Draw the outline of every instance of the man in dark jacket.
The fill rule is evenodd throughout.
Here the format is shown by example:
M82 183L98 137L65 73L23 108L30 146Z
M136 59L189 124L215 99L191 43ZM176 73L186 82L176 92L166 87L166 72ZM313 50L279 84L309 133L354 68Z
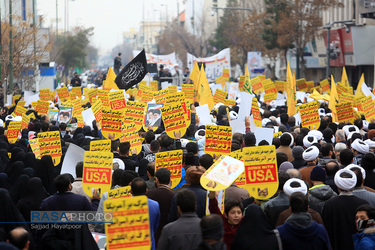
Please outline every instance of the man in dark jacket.
M73 76L73 78L72 78L70 83L72 87L81 87L81 80L76 72L75 72Z
M331 249L330 242L327 232L323 226L319 224L312 220L311 215L307 212L308 208L308 200L306 196L300 192L296 192L291 195L290 200L290 204L292 212L292 215L287 219L286 223L278 227L277 228L279 232L282 243L284 249L320 249L324 249L328 250Z
M155 176L155 181L157 188L148 191L147 194L148 198L158 202L159 204L161 216L160 217L159 226L156 232L155 237L156 244L157 244L161 234L162 229L167 223L168 215L170 210L171 202L173 198L174 194L170 188L170 178L171 174L169 169L161 168L156 171Z
M114 71L116 75L118 75L121 67L122 66L121 59L121 53L118 53L118 56L115 57L114 62Z
M176 221L170 223L163 228L158 244L158 249L169 250L179 249L180 250L188 250L197 248L202 239L200 225L199 226L200 220L195 212L197 201L194 192L185 189L185 190L178 192L176 196L176 203L180 214L180 218Z
M128 142L121 142L119 146L119 152L120 154L119 159L120 159L124 162L125 166L125 170L131 170L137 172L138 172L139 164L137 153L135 148L131 151L132 155L130 158L129 154L130 148L130 143Z

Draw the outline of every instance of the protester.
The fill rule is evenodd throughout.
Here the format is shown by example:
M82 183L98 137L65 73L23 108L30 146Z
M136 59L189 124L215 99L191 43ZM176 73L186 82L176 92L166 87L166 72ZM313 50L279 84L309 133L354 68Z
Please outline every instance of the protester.
M219 215L213 214L212 215L208 215L202 218L200 222L200 226L201 228L203 241L198 246L197 250L223 250L227 249L224 242L223 241L224 230L223 229L223 222Z
M356 226L358 233L353 235L354 247L355 250L370 249L374 249L375 247L375 208L367 204L359 206L356 212L356 217L355 215L356 222Z

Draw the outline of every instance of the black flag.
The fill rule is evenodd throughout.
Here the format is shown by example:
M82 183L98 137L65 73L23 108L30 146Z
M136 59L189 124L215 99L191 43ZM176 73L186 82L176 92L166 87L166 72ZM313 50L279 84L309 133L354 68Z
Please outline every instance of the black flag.
M140 82L144 77L148 71L147 68L147 63L146 56L144 48L134 59L125 66L117 76L115 80L115 82L117 85L119 89L125 89L125 90L129 89L133 86Z

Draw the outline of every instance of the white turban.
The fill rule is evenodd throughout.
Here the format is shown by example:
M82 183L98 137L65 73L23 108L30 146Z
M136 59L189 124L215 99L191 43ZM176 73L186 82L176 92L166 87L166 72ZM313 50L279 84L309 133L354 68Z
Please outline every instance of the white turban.
M326 112L325 114L325 109L323 108L319 108L318 110L319 112L320 117L321 116L325 116Z
M125 170L125 165L123 161L121 159L117 158L113 158L113 164L117 163L119 165L119 169Z
M214 107L214 109L217 109L221 106L226 106L224 104L219 102L220 103L217 103Z
M368 139L364 141L368 146L369 144L369 148L371 149L375 148L375 141L370 140L372 139Z
M306 135L303 140L303 145L307 148L314 144L315 143L319 142L318 141L316 137L311 135Z
M347 136L348 136L350 132L355 132L359 133L360 132L358 128L354 125L346 125L341 129L343 129L346 135Z
M319 149L315 146L311 146L305 150L302 155L303 159L307 162L310 162L316 159L317 157L318 159L319 153Z
M323 135L320 131L316 130L312 130L310 131L309 131L308 135L313 135L311 136L317 137L315 138L319 141L322 140L323 136Z
M271 119L267 118L264 118L262 121L262 126L265 127L267 123L272 122Z
M8 115L5 117L5 121L14 121L14 116L10 115Z
M342 190L348 191L353 189L355 187L357 180L355 173L353 171L346 169L342 169L338 171L337 171L334 178L334 182L337 187ZM351 175L351 178L344 178L339 176L343 173L347 173Z
M359 139L356 139L351 145L352 148L362 154L365 154L369 152L369 145L366 144L366 143Z
M201 131L205 131L204 132L206 131L204 129L200 129L196 131L195 136L195 140L197 141L204 138L206 137L204 136L199 135L200 130Z
M369 122L366 120L361 121L363 122L363 130L368 131L368 128Z
M355 167L360 169L362 174L363 179L367 178L366 177L366 172L361 166L354 164L350 164L343 169L346 169L350 170Z
M290 136L291 138L291 142L289 146L291 147L294 143L294 138L292 134L288 132L284 132L283 134L286 134Z
M304 181L297 178L291 178L284 184L283 189L284 193L290 196L294 193L299 192L303 193L305 196L307 193L307 186L305 182ZM291 183L296 182L300 185L295 185L298 187L293 187L292 188Z
M229 113L231 121L232 120L236 120L238 118L238 114L234 111L230 111Z
M181 138L180 140L181 144L182 149L183 148L186 148L186 144L190 142L188 139Z

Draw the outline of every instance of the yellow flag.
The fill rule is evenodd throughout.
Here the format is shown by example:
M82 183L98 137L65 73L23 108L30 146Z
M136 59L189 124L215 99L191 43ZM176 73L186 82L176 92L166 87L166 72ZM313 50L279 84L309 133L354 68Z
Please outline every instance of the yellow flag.
M195 62L194 65L193 69L189 77L189 79L193 81L194 85L194 97L195 97L194 101L195 101L199 98L197 96L198 88L199 84L198 86L200 71L199 66L197 62Z
M341 84L342 84L346 87L350 87L350 86L347 76L346 71L344 66L343 68L341 80Z
M107 81L103 82L103 89L106 90L110 90L112 89L119 90L119 89L115 82L116 76L116 75L113 70L112 67L109 67L107 75L106 80Z
M248 68L248 66L246 63L245 73L244 77L245 76L244 80L243 89L244 91L249 93L252 94L252 91L250 79Z
M199 98L200 96L200 105L208 104L209 109L211 110L214 106L215 105L211 91L205 72L204 67L202 67L200 71L199 81L198 94Z
M365 95L362 90L362 85L364 82L364 74L362 73L361 77L357 86L355 97L358 97L365 96Z
M336 106L335 106L338 100L338 96L336 88L336 86L333 75L331 75L331 90L329 104L329 108L331 109L332 113L332 120L333 122L337 122L338 121L337 118Z
M286 86L287 100L288 111L288 115L291 116L296 114L296 91L295 76L293 76L288 61L287 66L287 82Z

